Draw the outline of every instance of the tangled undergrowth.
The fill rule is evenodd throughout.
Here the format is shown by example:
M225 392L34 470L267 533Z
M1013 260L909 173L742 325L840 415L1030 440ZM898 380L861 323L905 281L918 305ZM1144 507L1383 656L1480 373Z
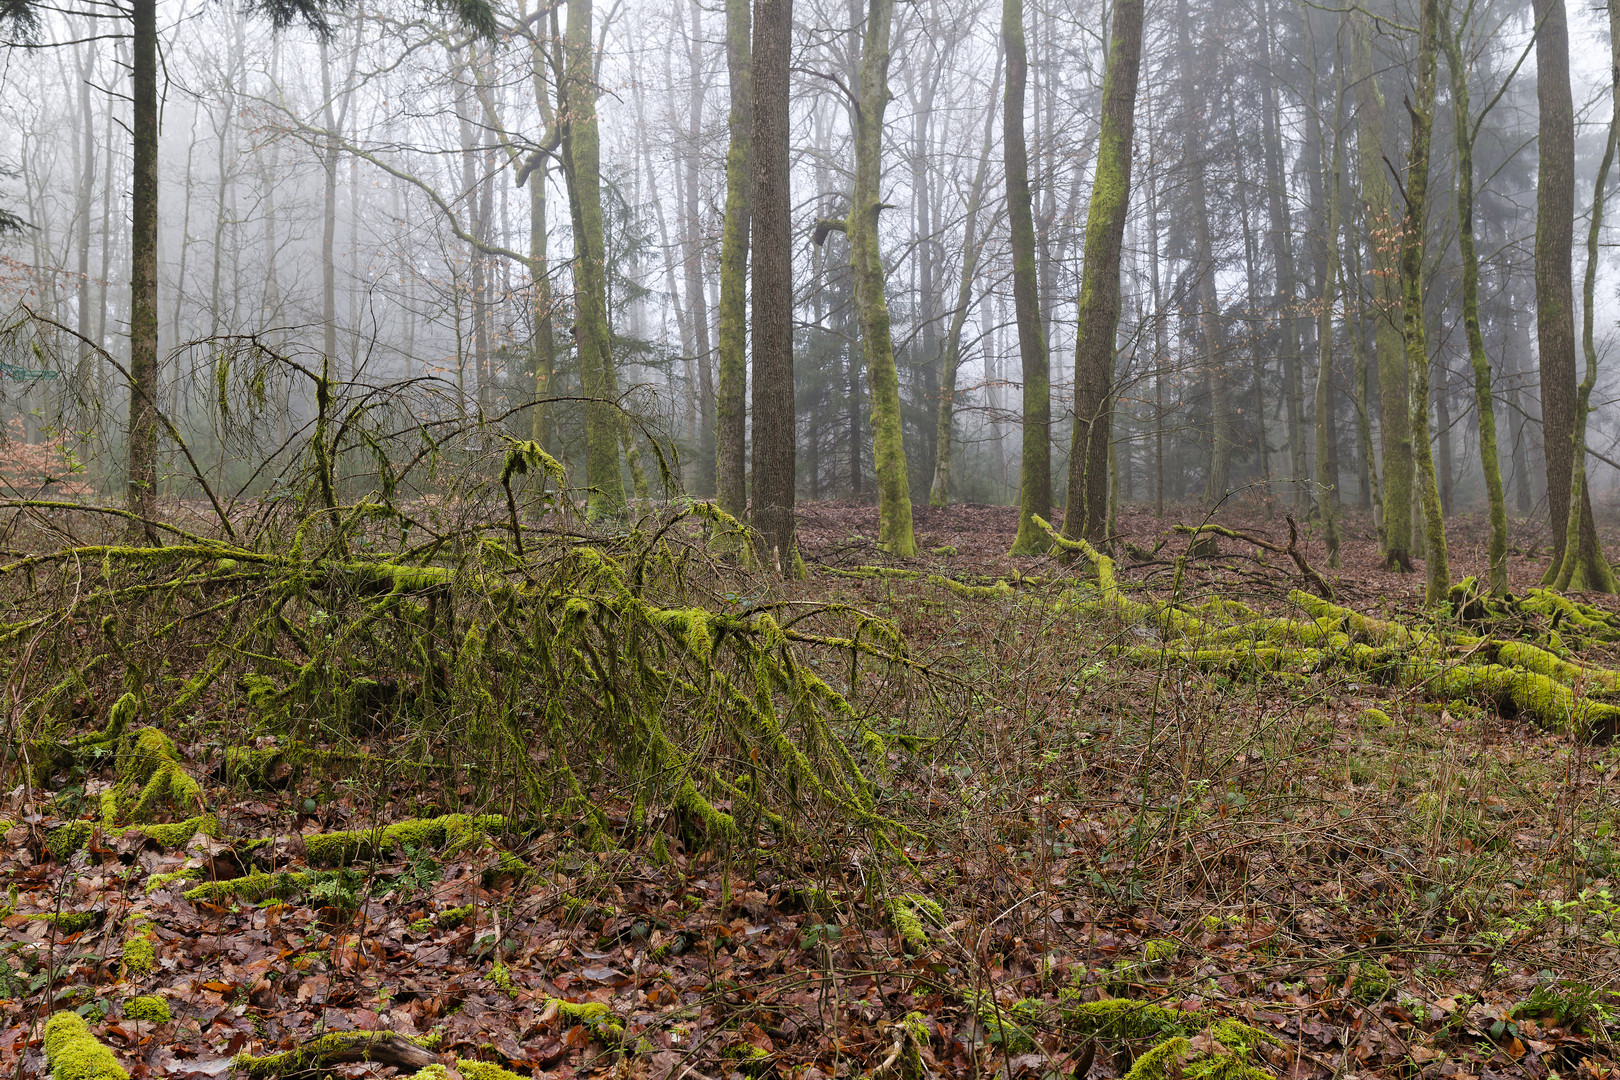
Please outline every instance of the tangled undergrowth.
M58 1079L393 1074L429 1080L572 1076L786 1078L1297 1076L1605 1075L1620 1017L1614 751L1591 741L1612 732L1620 619L1548 592L1495 601L1460 587L1446 617L1368 610L1344 580L1311 579L1302 545L1274 543L1311 591L1212 585L1187 530L1167 588L1144 586L1143 561L1092 552L1020 566L817 565L808 584L770 582L734 562L747 534L712 508L681 501L615 530L576 521L542 450L512 439L450 497L411 488L407 469L360 492L335 467L359 451L330 433L287 499L157 526L162 543L129 544L120 515L19 499L6 544L9 805L4 808L0 1067Z

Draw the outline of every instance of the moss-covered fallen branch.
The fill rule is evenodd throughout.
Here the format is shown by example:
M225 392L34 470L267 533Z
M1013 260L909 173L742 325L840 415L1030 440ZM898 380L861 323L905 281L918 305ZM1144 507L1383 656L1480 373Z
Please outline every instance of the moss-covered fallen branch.
M418 1041L386 1031L353 1031L321 1035L294 1049L262 1056L239 1054L233 1062L253 1080L313 1073L337 1064L357 1062L373 1062L413 1071L442 1063L440 1057Z

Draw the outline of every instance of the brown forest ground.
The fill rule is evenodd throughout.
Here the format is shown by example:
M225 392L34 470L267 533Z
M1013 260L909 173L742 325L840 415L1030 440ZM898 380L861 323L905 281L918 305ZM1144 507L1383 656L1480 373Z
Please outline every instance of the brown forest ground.
M1609 1076L1620 1058L1620 907L1608 895L1620 874L1620 753L1461 702L1431 703L1344 672L1252 679L1121 662L1113 647L1154 641L1146 628L1096 626L1060 602L1079 569L1048 559L1018 560L1019 572L1046 579L1010 598L968 600L939 583L833 574L878 563L876 508L822 503L801 508L800 539L813 575L794 595L855 604L894 620L932 676L877 673L867 723L892 737L868 766L882 781L885 811L914 829L901 855L834 821L809 816L795 838L726 851L670 838L667 865L641 840L611 852L586 852L564 826L503 839L537 873L516 874L495 850L396 852L270 902L185 900L186 881L148 889L154 875L189 868L219 879L242 871L242 858L203 837L172 850L129 836L95 838L87 853L59 862L44 847L50 829L93 808L110 772L93 768L8 797L0 876L11 887L0 959L0 1074L44 1076L38 1033L51 1006L81 1009L135 1080L235 1076L230 1055L300 1046L321 1031L370 1029L436 1036L438 1052L545 1078L826 1080L870 1075L890 1054L901 1016L925 1018L924 1074L1017 1080L1069 1077L1087 1042L1062 1012L1076 1001L1124 998L1173 1011L1190 1035L1220 1017L1241 1019L1276 1038L1251 1061L1265 1075L1306 1077ZM469 785L358 775L289 777L267 790L206 789L228 836L285 837L461 808ZM1016 511L1002 507L916 508L921 558L906 565L973 581L1008 574ZM1189 563L1180 599L1229 598L1276 610L1299 582L1291 562L1223 541L1221 555ZM1379 570L1368 522L1352 515L1335 587L1348 605L1417 619L1422 580ZM1121 583L1166 597L1185 537L1173 537L1150 560L1119 559ZM1197 524L1200 511L1122 513L1122 539L1150 552L1173 523ZM207 777L232 729L203 716L180 744L187 766ZM150 917L158 962L150 974L119 965L131 912ZM1462 517L1450 528L1455 576L1483 564L1483 522ZM1105 1037L1089 1075L1123 1076L1147 1041ZM908 893L939 903L940 920L920 912L927 941L904 941L893 912ZM1516 590L1540 579L1531 525L1519 525L1510 574ZM626 1029L608 1040L552 1000L606 1004ZM1221 514L1220 524L1286 541L1286 523L1255 508ZM175 1019L156 1025L124 1014L133 993L166 997ZM30 914L88 912L91 925L70 933ZM271 845L273 869L304 869L298 843ZM390 1075L388 1065L347 1063L332 1070L345 1077ZM1326 573L1320 540L1306 536L1308 559ZM1616 666L1616 656L1593 649L1582 661ZM465 922L433 918L470 904Z

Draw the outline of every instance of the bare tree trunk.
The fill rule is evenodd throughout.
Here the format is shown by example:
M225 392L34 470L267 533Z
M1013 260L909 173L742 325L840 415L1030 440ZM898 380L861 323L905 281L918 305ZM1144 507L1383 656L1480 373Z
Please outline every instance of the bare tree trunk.
M955 302L946 339L941 375L941 385L936 422L934 474L930 492L930 506L941 507L949 504L952 455L952 434L963 331L973 298L973 289L984 242L979 235L979 218L994 136L994 99L1000 89L1001 59L998 53L997 70L992 82L991 104L986 114L981 150L969 194L965 215L962 264Z
M751 223L752 143L754 101L749 0L725 0L727 57L730 91L729 144L726 162L726 186L720 276L718 384L716 410L716 487L720 507L740 520L745 514L747 503L747 362L748 334L746 300Z
M127 510L145 519L153 515L156 480L158 355L157 258L158 232L158 169L157 33L156 0L131 0L132 36L132 118L133 150L130 345L130 391L127 460ZM132 530L153 540L150 527Z
M752 238L752 324L754 336L753 431L754 494L751 519L764 541L764 555L785 578L805 575L796 542L796 417L793 376L793 307L790 146L790 81L792 0L756 0L753 43Z
M1270 0L1261 3L1260 60L1257 70L1262 96L1262 138L1271 246L1276 280L1275 314L1279 330L1290 476L1294 481L1294 504L1303 509L1309 496L1302 482L1307 476L1303 410L1303 379L1297 289L1290 208L1283 166L1278 100L1272 66L1272 12Z
M696 388L698 430L694 442L697 461L695 492L701 497L712 497L715 492L715 410L709 314L704 285L704 251L700 210L701 171L699 157L706 89L702 68L702 7L698 0L690 0L691 24L688 47L691 83L688 100L688 142L684 159L685 183L683 263L686 305L691 312L697 381Z

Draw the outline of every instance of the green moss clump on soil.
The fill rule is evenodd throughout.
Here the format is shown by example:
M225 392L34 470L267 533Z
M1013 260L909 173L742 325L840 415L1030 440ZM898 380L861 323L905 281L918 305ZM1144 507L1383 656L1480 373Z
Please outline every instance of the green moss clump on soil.
M151 935L148 918L140 914L133 914L125 921L125 936L122 943L121 962L125 974L143 975L151 972L155 965L155 942Z
M23 917L28 921L48 922L54 925L56 929L65 934L73 934L87 929L96 922L96 914L92 912L79 912L53 912L30 914Z
M91 821L73 821L51 831L47 837L46 846L56 861L65 863L74 855L86 848L95 828L95 823Z
M54 1080L128 1080L128 1075L111 1051L92 1035L83 1019L72 1011L62 1011L54 1014L46 1024L44 1032L44 1049Z
M164 998L153 995L134 997L123 1005L123 1014L126 1018L143 1021L154 1024L162 1024L170 1021L172 1016L168 1003Z

